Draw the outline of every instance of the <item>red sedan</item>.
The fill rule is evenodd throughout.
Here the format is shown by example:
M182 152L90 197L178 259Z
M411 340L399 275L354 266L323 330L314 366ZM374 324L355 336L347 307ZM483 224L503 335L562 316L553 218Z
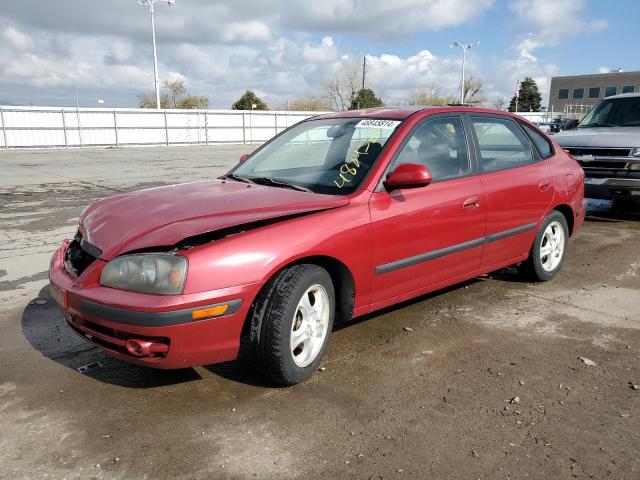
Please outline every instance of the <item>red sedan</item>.
M98 201L82 212L78 233L55 252L50 265L51 289L72 330L117 358L156 368L178 368L235 360L242 345L271 380L291 385L309 377L320 365L335 318L344 321L516 263L532 280L549 281L559 270L565 260L569 238L584 221L583 174L578 164L535 126L519 117L498 111L461 107L420 109L376 109L322 115L297 124L266 143L220 179L149 189Z

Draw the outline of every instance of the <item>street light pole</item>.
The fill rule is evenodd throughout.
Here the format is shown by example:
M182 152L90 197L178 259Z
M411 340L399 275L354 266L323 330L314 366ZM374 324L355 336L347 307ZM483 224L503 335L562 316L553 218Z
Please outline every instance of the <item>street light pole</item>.
M155 14L154 8L155 4L158 0L138 0L140 5L149 7L151 24L153 52L154 72L154 78L156 101L156 108L161 109L160 96L160 85L158 71L158 65L156 43L155 27L154 12ZM170 7L174 4L176 0L159 0L161 1L165 1Z
M479 46L479 41L473 43L467 44L455 41L457 42L451 42L450 47L453 48L462 48L463 55L462 56L462 66L461 93L460 97L461 99L460 103L464 105L465 95L464 87L465 77L465 71L466 53L468 49Z

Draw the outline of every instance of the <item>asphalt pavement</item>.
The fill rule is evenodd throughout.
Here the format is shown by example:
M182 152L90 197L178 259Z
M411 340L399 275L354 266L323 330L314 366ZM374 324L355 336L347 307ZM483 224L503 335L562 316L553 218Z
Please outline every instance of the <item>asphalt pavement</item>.
M0 474L0 478L132 479L349 478L357 479L640 478L640 209L591 201L585 226L571 241L568 258L558 277L544 284L523 283L512 268L367 316L334 331L322 370L305 383L285 389L268 384L243 364L232 363L174 371L155 371L116 361L72 334L50 296L46 271L51 254L61 240L73 235L81 209L98 198L147 187L217 177L254 146L231 146L65 150L0 151ZM77 367L100 364L82 375Z

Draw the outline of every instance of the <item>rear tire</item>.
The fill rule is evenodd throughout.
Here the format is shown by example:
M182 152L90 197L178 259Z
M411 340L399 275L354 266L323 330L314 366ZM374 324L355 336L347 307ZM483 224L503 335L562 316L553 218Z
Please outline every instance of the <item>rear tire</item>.
M333 325L335 313L335 295L333 283L327 271L319 266L310 264L302 264L286 268L271 279L256 300L253 311L250 336L252 355L258 366L267 377L278 384L292 385L308 379L317 369L323 357Z
M562 213L554 210L545 218L536 236L527 260L521 264L520 270L525 276L534 281L544 282L550 280L559 272L565 260L568 244L569 233L566 219Z

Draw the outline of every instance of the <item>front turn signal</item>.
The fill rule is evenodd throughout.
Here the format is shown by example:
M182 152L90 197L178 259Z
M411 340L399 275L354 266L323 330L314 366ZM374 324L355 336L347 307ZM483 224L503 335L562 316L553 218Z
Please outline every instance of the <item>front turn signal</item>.
M229 308L229 304L222 304L213 307L199 310L194 310L192 313L192 320L198 320L218 316L223 314L227 312Z

